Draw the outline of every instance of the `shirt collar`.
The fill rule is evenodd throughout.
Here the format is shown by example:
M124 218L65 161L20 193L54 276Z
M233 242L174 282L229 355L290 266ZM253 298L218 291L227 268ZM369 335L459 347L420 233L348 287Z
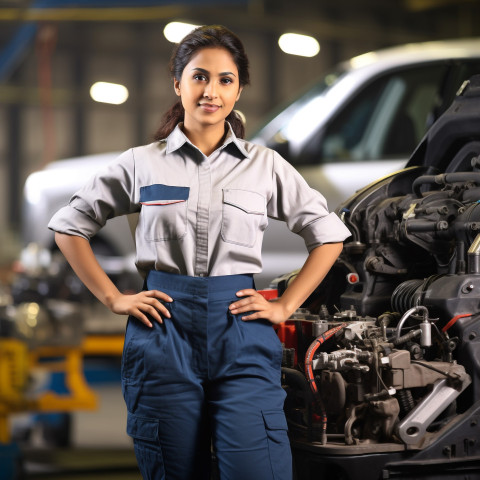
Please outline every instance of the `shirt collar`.
M166 153L171 153L179 149L185 145L185 144L189 144L196 148L189 140L180 128L183 124L181 121L170 134L166 139L167 145ZM226 122L228 130L221 148L225 148L228 144L233 144L238 150L245 158L249 158L249 154L245 148L242 140L236 137L231 126L229 122Z

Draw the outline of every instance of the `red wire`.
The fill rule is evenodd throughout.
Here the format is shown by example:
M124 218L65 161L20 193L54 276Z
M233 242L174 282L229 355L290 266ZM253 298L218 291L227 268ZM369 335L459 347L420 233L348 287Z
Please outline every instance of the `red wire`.
M473 315L470 313L466 314L460 314L455 316L442 328L442 332L445 332L455 324L458 319L471 316Z
M312 366L313 362L313 357L316 351L323 343L334 335L340 330L344 328L347 324L343 323L327 331L323 334L316 338L312 343L307 351L305 358L305 373L307 378L314 393L319 393L315 382L313 370Z
M325 408L321 399L318 395L318 391L314 376L312 365L313 363L313 357L316 351L323 343L334 335L340 330L344 328L347 324L343 323L327 331L314 340L307 351L305 358L305 372L307 379L314 394L320 402L321 412L321 421L322 429L321 444L327 444L327 424L328 420Z

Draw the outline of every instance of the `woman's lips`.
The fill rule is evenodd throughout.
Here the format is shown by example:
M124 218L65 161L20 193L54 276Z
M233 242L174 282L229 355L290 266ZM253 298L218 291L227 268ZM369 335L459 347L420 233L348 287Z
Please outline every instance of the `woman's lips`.
M199 105L201 109L205 111L205 112L212 113L216 112L220 107L220 106L214 104L204 103L200 103Z

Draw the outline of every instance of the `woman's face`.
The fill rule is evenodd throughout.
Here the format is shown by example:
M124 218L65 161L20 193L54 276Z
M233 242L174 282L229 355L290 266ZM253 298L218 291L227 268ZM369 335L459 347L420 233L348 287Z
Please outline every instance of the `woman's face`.
M197 129L212 126L223 126L225 118L229 115L240 96L242 88L240 87L238 69L231 55L226 49L219 47L210 47L201 49L193 55L190 61L184 68L180 81L174 80L175 93L180 96L185 112L184 125L186 129Z

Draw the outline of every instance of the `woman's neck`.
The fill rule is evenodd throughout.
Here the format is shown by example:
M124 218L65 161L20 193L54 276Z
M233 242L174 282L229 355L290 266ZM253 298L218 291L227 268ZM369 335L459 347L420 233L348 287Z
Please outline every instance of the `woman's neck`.
M208 157L210 155L221 145L225 137L227 129L223 123L221 126L217 125L209 127L204 127L200 129L190 128L183 123L182 130L192 144L196 146L202 153Z

